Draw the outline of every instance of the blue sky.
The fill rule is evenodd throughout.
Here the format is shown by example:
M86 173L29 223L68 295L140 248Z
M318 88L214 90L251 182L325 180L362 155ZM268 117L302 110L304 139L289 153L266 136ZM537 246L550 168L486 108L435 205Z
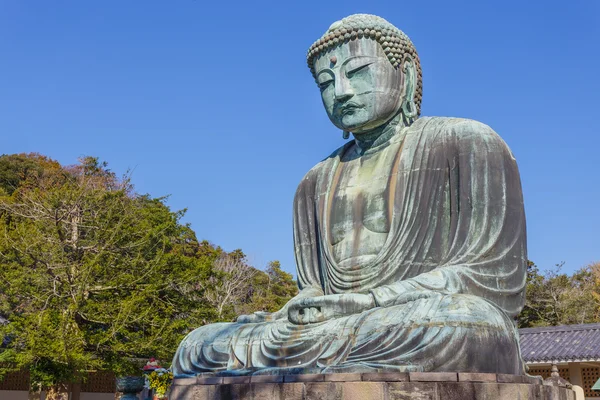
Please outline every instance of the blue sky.
M340 132L327 120L317 89L304 61L307 48L335 21L349 14L361 12L379 14L406 32L416 45L423 66L424 84L423 115L453 116L477 119L491 126L506 140L517 158L522 176L527 216L529 257L544 269L562 261L569 272L600 258L600 130L598 126L600 99L600 2L596 0L570 2L558 1L327 1L275 2L253 1L131 0L45 1L0 0L0 153L38 152L70 165L83 155L95 155L106 161L117 174L132 169L137 190L156 196L170 195L169 204L175 209L188 208L185 221L191 223L198 236L230 250L241 247L258 267L278 258L288 272L295 269L292 240L292 199L299 180L315 164L343 143Z

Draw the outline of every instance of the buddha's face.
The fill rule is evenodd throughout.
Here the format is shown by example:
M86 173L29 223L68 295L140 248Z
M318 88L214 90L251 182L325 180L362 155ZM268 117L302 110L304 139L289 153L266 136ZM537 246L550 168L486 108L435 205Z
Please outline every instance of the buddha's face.
M315 70L323 102L328 115L333 124L343 130L355 133L367 132L389 121L401 109L403 78L402 69L396 70L390 63L380 45L374 40L367 38L360 38L331 49L321 54L315 61Z

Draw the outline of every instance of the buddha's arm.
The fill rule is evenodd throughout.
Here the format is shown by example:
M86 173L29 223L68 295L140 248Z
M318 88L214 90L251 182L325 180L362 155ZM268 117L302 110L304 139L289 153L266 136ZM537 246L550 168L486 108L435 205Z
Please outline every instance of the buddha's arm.
M432 291L436 292L473 294L490 300L512 316L516 315L522 307L526 272L526 253L525 220L520 180L516 163L509 149L490 127L474 121L464 120L451 126L451 132L443 136L443 143L437 143L446 153L444 179L449 191L447 198L453 199L449 207L424 206L414 211L423 215L419 222L445 230L447 251L441 253L437 266L426 272L408 279L370 290L378 306L388 306L404 302L416 292ZM439 203L439 199L431 198L428 204ZM410 263L398 267L411 268Z
M297 275L299 287L302 289L309 287L322 288L321 274L322 274L319 258L319 238L317 226L317 200L316 189L318 178L323 162L313 168L307 173L298 186L294 199L293 210L293 232L295 256L297 268Z

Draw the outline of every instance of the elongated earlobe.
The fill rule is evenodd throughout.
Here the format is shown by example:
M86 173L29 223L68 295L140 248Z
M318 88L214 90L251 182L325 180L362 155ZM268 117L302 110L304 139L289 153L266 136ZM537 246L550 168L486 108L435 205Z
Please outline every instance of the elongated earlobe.
M403 102L402 109L403 115L405 116L407 120L414 120L417 115L417 109L414 100L410 99L411 100L405 101Z
M415 120L418 115L417 107L414 100L415 92L415 81L416 75L415 66L411 58L407 57L404 62L402 67L404 74L404 93L402 105L402 112L406 120L406 122L411 123Z

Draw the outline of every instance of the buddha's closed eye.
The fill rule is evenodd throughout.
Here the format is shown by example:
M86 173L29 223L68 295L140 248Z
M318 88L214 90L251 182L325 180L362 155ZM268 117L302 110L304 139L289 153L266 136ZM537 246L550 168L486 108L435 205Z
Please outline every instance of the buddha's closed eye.
M345 66L345 74L346 78L350 79L357 74L368 69L368 67L375 63L375 60L367 61L359 59L356 59L356 61L352 60L348 62ZM331 84L335 81L333 74L330 70L325 70L318 74L318 85L321 90L325 89Z
M332 72L329 70L325 70L327 71L323 71L318 75L317 79L319 88L323 89L325 88L334 81L334 77Z
M350 66L350 64L346 74L346 75L349 79L357 73L364 70L368 67L374 63L374 61L366 63L357 65Z
M324 89L330 85L333 81L333 79L328 79L328 80L321 82L318 83L320 89Z

